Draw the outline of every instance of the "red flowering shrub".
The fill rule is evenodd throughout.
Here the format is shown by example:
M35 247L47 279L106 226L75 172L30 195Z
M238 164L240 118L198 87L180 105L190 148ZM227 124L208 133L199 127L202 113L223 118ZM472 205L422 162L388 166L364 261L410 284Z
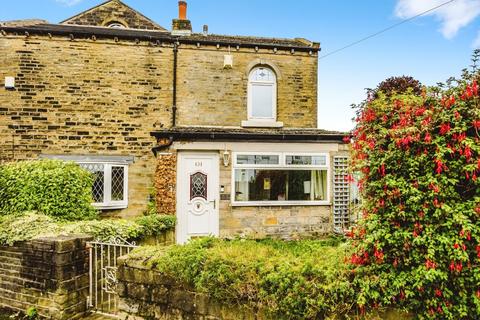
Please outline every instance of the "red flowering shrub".
M363 174L359 184L363 196L363 220L352 233L355 251L350 260L358 289L357 302L361 310L392 306L406 309L421 319L480 319L480 106L479 87L471 74L465 74L463 79L447 88L439 87L430 89L422 94L416 94L412 91L388 96L381 93L361 107L353 137L353 169Z

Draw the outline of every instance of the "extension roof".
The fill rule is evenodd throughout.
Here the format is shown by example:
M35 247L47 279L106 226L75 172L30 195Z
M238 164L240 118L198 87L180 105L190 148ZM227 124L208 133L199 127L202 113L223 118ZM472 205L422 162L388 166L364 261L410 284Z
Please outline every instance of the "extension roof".
M282 129L268 129L260 128L256 129L217 127L175 127L175 128L160 130L151 132L151 136L160 139L171 139L177 141L209 141L213 140L224 141L281 141L304 142L320 142L318 141L329 142L344 143L343 139L347 133L335 131L330 131L319 129L304 129L300 128Z

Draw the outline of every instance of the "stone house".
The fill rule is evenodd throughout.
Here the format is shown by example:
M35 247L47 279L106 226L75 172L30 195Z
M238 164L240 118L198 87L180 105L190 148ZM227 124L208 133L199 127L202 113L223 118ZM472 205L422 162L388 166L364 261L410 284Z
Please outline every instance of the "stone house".
M178 215L177 238L180 244L191 238L210 234L225 237L240 235L289 237L328 234L348 221L348 185L345 181L345 168L348 149L342 140L345 134L317 129L317 81L319 44L303 39L280 39L209 34L207 25L201 33L194 33L187 17L187 3L179 1L179 16L169 31L118 0L110 0L57 24L36 20L3 22L0 26L0 162L42 158L56 158L75 161L96 174L93 193L95 204L106 216L130 217L142 214L154 190L159 212Z

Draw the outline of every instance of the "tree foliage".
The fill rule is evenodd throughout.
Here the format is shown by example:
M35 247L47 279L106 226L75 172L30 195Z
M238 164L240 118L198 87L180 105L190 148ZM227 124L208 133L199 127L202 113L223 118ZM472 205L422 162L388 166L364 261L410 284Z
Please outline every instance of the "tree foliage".
M363 103L358 113L357 126L353 134L353 168L362 175L359 185L363 195L363 220L351 234L356 251L350 258L358 289L357 303L363 310L393 306L406 308L419 319L475 319L480 313L480 190L479 186L480 162L480 100L476 72L465 72L460 80L453 79L421 93L411 88L404 92L384 93L379 91L377 96Z

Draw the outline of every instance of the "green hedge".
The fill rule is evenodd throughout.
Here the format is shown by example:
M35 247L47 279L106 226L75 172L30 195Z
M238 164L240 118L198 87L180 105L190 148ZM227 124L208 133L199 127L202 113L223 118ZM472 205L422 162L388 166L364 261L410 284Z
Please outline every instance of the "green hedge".
M223 303L234 305L238 304L253 309L260 308L270 314L275 319L324 319L331 315L340 316L348 313L353 303L354 293L349 280L350 274L345 267L344 260L348 246L343 244L333 247L331 242L319 241L310 241L288 242L268 240L262 241L239 240L233 241L224 241L208 238L193 242L185 246L174 246L170 248L144 247L137 249L130 254L130 263L142 263L175 279L198 292L205 293Z
M18 242L25 241L41 237L75 234L85 234L93 236L97 241L110 241L115 239L132 240L139 240L151 236L162 235L165 231L174 229L176 219L174 216L154 215L141 217L134 220L125 220L121 219L115 220L98 220L71 222L59 222L48 216L31 212L26 213L22 216L9 215L5 216L0 216L0 245L12 245Z
M38 161L26 161L8 164L0 166L0 215L18 215L27 211L37 211L60 220L83 220L92 219L97 216L97 212L92 205L92 187L94 179L91 174L74 163L55 160L40 160Z

